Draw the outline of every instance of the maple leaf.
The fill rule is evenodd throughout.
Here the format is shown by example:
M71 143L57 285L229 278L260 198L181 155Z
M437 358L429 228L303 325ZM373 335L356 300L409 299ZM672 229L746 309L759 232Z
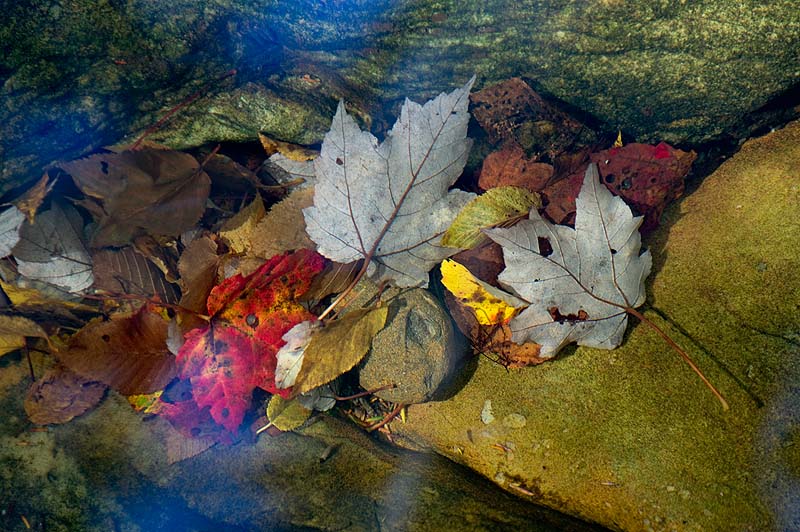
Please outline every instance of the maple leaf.
M252 392L256 387L288 397L292 390L279 390L275 384L276 354L284 343L283 335L300 322L316 319L296 299L311 287L312 278L324 268L324 260L318 253L308 250L300 250L295 253L287 253L273 257L249 276L237 275L227 279L212 290L207 302L208 312L212 317L208 326L189 331L176 359L181 379L190 383L193 406L185 401L166 409L165 414L178 428L205 418L207 411L213 421L232 433L238 429L250 404Z
M500 274L499 281L531 305L510 322L514 342L534 341L542 346L540 357L552 357L566 344L576 340L579 345L599 348L612 349L620 344L627 325L627 309L639 307L645 300L644 280L650 272L652 260L649 251L639 254L641 242L638 228L642 222L642 217L633 217L630 208L600 183L596 165L592 164L586 170L582 189L578 197L575 229L546 222L534 209L529 218L510 228L486 230L487 234L503 247L506 269Z
M447 191L462 172L471 144L466 135L469 118L468 97L474 78L464 86L448 94L442 94L423 105L406 100L397 121L382 144L367 131L362 131L340 103L323 143L320 156L314 160L316 179L314 205L304 210L308 233L322 254L334 261L346 263L361 259L369 259L367 273L376 281L391 279L399 286L427 286L428 272L434 265L456 252L441 246L441 237L459 211L475 195L462 191Z

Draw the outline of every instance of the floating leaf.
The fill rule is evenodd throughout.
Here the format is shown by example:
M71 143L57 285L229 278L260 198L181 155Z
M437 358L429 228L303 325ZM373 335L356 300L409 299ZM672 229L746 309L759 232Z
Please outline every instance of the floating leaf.
M462 172L471 144L466 135L469 118L467 98L474 79L450 94L442 94L422 106L408 100L403 105L400 116L382 144L368 132L362 131L340 102L329 132L325 136L320 157L314 160L317 179L313 206L304 210L307 232L322 254L342 264L370 257L369 274L376 281L392 279L400 286L427 286L429 269L456 251L440 246L441 236L460 210L475 195L457 190L447 191Z
M502 284L512 289L531 305L510 322L514 342L521 343L529 340L542 345L541 355L546 358L554 356L563 346L572 341L585 346L610 349L620 345L627 323L627 308L639 307L645 300L644 280L649 273L652 260L649 251L639 255L641 239L638 230L643 218L632 216L630 209L621 198L616 197L600 182L596 165L590 165L585 174L583 186L578 198L575 229L546 222L534 209L528 219L510 228L488 230L487 234L503 247L506 266L499 279Z
M490 285L476 278L462 265L452 260L444 260L441 265L442 283L455 297L460 304L471 309L481 325L491 325L506 322L514 316L519 309L526 306L525 302Z
M251 242L253 233L256 227L266 213L261 196L257 196L251 203L225 222L219 232L220 237L227 243L232 252L241 254L249 252L252 246Z
M29 388L24 401L24 408L29 418L32 422L40 425L65 423L78 416L97 405L104 396L106 386L97 382L92 382L60 366L56 366L48 371Z
M36 337L48 339L46 332L35 322L27 318L19 316L14 316L0 315L0 356L24 347L26 337Z
M20 230L22 225L25 220L25 215L15 206L13 206L0 213L0 257L5 257L11 254L12 250L20 240Z
M104 383L125 395L148 393L163 389L176 375L175 357L168 350L166 344L168 322L145 306L134 314L113 316L109 321L93 320L71 338L68 343L68 348L58 353L59 360L68 368L86 378Z
M489 239L481 231L488 228L501 226L527 215L531 208L538 208L542 205L538 194L519 187L507 186L492 189L470 201L458 214L442 238L442 245L455 248L470 249Z
M384 327L388 314L388 307L384 306L376 309L360 309L351 311L314 334L303 355L302 367L294 385L293 394L304 393L329 382L351 369L360 362L370 349L373 337Z
M301 426L308 420L311 415L312 411L306 408L296 399L285 399L277 395L273 395L269 402L266 411L267 417L271 425L284 432L295 430Z
M92 239L92 246L97 247L125 245L141 234L177 236L197 222L204 211L210 188L210 179L191 155L176 151L146 148L136 151L101 154L63 164L62 168L70 174L79 189L98 206L93 208L85 204L97 217L98 227Z
M14 247L13 252L18 264L18 271L23 276L49 283L69 292L81 292L90 287L94 281L92 271L91 259L80 238L82 227L78 222L79 216L73 207L54 202L50 210L40 213L33 224L24 224L20 231L20 242Z

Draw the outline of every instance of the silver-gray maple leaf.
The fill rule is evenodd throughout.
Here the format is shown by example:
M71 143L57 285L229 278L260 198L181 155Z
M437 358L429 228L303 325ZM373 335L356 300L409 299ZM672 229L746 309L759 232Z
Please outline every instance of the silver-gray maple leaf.
M60 205L54 202L52 208L37 215L33 224L24 223L20 232L20 240L13 250L20 274L31 279L40 280L72 293L80 292L90 287L94 281L91 258L80 237L82 226L80 216L74 208L67 204Z
M428 272L433 266L458 251L440 246L441 237L460 210L475 194L449 189L462 172L471 144L466 135L468 120L468 97L474 78L464 86L448 94L442 94L422 105L406 100L402 107L400 116L382 144L367 131L362 131L340 102L330 130L324 138L320 156L315 159L316 186L313 206L303 210L308 234L317 245L320 253L337 262L346 263L367 257L373 252L367 274L375 281L392 280L399 286L427 286Z
M596 165L590 164L586 171L581 191L577 199L575 228L548 223L533 209L529 218L510 228L486 230L487 235L502 246L506 267L499 277L500 282L531 305L510 322L514 342L534 341L542 346L540 357L552 357L565 345L573 341L585 346L612 349L620 344L627 325L626 307L635 308L645 301L644 281L650 271L652 260L649 251L639 254L641 241L638 229L643 217L633 217L630 209L621 198L614 196L599 180ZM540 246L547 240L549 248Z
M15 206L12 207L0 213L0 258L4 257L10 254L14 246L18 243L20 238L19 234L21 226L25 220L25 215Z

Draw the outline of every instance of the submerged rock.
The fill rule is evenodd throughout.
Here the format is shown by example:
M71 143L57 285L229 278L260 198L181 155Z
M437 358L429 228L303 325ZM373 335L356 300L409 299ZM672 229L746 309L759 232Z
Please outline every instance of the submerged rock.
M648 302L643 313L682 346L730 402L730 411L723 411L716 399L674 351L647 324L635 323L618 350L569 349L551 363L511 372L483 358L468 384L448 401L409 406L407 424L392 423L397 439L435 450L476 470L511 492L619 530L779 530L800 530L800 473L796 442L800 429L800 350L797 336L800 329L800 122L748 142L690 195L667 211L667 221L648 244L654 256L654 272L647 281ZM479 413L488 399L498 423L484 424Z

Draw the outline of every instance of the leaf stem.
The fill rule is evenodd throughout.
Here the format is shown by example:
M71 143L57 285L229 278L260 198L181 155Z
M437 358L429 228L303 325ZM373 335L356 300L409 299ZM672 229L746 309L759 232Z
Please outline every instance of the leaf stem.
M729 410L729 404L721 394L707 378L691 359L685 351L657 325L634 308L630 307L625 307L626 312L634 316L644 323L645 323L653 329L669 344L671 348L677 352L719 400L722 406L725 411Z

